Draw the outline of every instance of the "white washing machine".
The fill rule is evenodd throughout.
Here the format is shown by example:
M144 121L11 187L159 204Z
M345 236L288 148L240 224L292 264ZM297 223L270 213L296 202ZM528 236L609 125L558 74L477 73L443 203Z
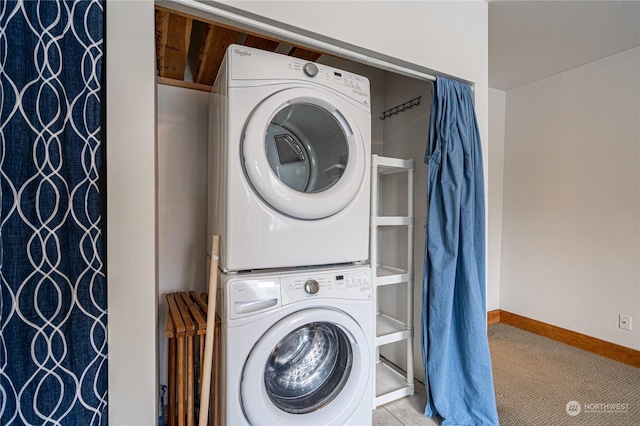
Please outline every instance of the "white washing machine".
M373 311L371 273L370 267L351 266L342 268L302 269L287 272L220 274L219 286L220 292L218 311L221 317L221 406L222 425L369 425L372 421L372 368Z
M232 44L227 51L213 88L210 105L209 188L209 234L221 237L220 267L226 271L359 262L368 258L371 128L369 81L365 77L291 57Z

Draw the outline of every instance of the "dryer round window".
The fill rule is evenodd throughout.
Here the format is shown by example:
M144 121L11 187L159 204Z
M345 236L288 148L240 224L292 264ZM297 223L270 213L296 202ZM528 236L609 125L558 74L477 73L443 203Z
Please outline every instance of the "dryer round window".
M325 191L333 186L341 178L349 160L349 148L347 136L343 128L345 121L343 117L339 120L334 116L340 114L337 110L332 114L317 105L304 103L298 103L285 106L274 117L268 125L265 141L265 148L271 169L284 184L298 192L315 193Z
M253 188L270 207L290 217L309 220L321 219L336 214L349 205L360 190L365 178L367 149L354 121L338 99L317 88L293 88L280 91L267 98L256 107L247 122L242 141L242 151L246 175Z

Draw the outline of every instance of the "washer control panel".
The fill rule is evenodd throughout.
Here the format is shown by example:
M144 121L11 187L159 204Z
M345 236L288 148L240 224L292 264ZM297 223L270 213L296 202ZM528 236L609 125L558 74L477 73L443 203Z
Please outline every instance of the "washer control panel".
M303 269L284 272L250 273L243 273L236 275L219 274L222 306L222 316L225 320L232 320L249 317L276 309L288 304L303 301L323 299L325 303L332 303L328 299L365 300L371 300L373 292L372 286L371 269L367 266L352 266L343 268Z
M281 303L284 305L290 303L315 297L345 299L364 300L372 298L371 270L367 267L349 270L336 270L324 272L310 271L309 274L286 276L281 277Z

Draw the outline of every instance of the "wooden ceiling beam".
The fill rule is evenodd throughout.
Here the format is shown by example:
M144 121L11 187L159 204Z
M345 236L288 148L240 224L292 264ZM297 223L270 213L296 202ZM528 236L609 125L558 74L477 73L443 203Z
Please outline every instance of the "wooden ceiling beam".
M158 76L180 80L184 80L185 70L191 35L193 19L176 15L163 10L156 10L156 48L157 66Z
M322 53L317 52L306 49L299 47L293 47L287 56L292 56L300 59L309 61L314 62L318 60Z
M195 83L209 85L213 84L227 48L236 41L239 33L237 31L210 24L205 24L204 34L194 75L194 79Z
M245 46L274 52L280 43L276 41L267 39L253 35L248 35L244 44Z

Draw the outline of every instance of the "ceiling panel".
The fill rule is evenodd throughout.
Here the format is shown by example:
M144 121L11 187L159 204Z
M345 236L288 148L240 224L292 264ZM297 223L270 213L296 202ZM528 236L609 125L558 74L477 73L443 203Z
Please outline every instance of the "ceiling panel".
M551 76L632 48L640 44L640 1L489 1L489 86L497 89L507 90Z

